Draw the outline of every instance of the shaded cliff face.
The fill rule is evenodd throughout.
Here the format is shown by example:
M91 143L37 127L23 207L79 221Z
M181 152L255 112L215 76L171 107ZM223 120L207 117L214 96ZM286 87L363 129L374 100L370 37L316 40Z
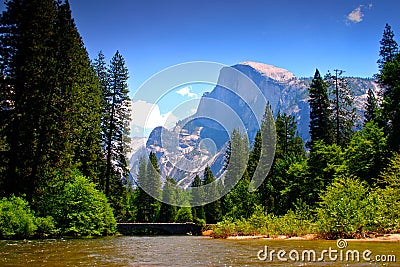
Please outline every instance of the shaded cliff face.
M309 116L310 110L308 102L308 87L311 82L310 78L299 79L287 70L256 62L244 62L228 68L223 68L220 72L218 84L211 92L204 94L200 101L197 111L193 116L179 122L174 128L169 130L161 127L155 128L147 141L146 150L155 152L159 160L161 172L163 177L169 176L175 178L181 186L189 186L192 180L196 174L202 175L205 166L211 166L213 173L217 176L221 175L224 159L224 153L230 132L238 126L238 121L242 124L239 128L247 133L250 142L252 142L259 127L260 122L259 113L264 114L266 100L270 104L273 114L277 114L279 110L283 113L294 115L298 124L298 132L306 143L309 139ZM361 121L368 88L372 88L376 92L380 89L372 79L349 78L349 83L355 95L355 104Z

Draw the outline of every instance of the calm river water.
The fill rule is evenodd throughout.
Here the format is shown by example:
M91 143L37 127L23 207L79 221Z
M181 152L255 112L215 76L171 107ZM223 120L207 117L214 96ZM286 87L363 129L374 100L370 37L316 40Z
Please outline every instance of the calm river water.
M155 236L149 237L124 236L120 237L95 239L67 239L20 241L0 241L0 266L400 266L400 243L368 242L351 241L347 243L347 247L343 249L338 249L336 241L311 241L243 240L217 240L205 237L187 236ZM316 262L309 262L308 256L312 257L311 250L316 252ZM352 254L356 249L361 257L358 262L355 254L353 261ZM281 253L281 259L288 261L281 261L276 257L279 250L283 251L287 254ZM325 249L324 262L317 262ZM387 261L384 263L371 262L376 259ZM272 250L276 250L271 261L270 255ZM365 261L363 257L365 251L365 257L371 261ZM267 248L269 254L264 254ZM299 261L295 261L298 254ZM342 261L339 259L342 252ZM349 257L346 262L346 253ZM331 247L331 255L328 254Z

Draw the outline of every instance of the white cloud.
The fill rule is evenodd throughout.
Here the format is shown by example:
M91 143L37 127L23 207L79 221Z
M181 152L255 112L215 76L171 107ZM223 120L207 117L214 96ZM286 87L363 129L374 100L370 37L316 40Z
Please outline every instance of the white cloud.
M359 23L363 21L364 13L365 10L369 10L372 9L373 5L371 2L370 4L366 5L360 5L347 15L347 19L346 24L353 23Z
M361 7L363 6L360 6L355 9L349 14L348 14L347 18L350 22L359 23L363 20L363 16L364 16L363 12L361 11Z
M186 86L188 87L181 88L180 90L176 91L176 93L182 96L187 96L191 98L199 97L198 96L197 94L192 92L192 87L190 86Z
M166 128L170 128L176 124L177 118L170 112L165 114L161 114L160 109L158 105L140 100L132 103L132 125L137 126L144 129L152 129L159 126L162 126Z

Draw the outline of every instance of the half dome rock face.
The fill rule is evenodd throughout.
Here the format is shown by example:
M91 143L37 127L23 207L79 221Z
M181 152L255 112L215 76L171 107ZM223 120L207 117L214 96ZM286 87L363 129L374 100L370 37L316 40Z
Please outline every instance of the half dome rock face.
M287 70L270 65L269 65L262 63L249 61L238 63L241 65L247 65L251 67L256 70L263 75L279 82L286 82L295 78L296 78L292 73Z

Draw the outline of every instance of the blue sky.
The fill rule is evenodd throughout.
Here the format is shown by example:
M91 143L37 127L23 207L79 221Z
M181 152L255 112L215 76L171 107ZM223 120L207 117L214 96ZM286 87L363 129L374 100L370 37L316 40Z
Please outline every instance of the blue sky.
M312 76L317 66L322 72L336 68L344 69L348 75L366 77L371 76L377 72L376 62L378 58L379 44L385 24L389 23L397 34L400 30L400 1L390 0L322 0L299 1L285 0L276 1L262 0L143 0L106 0L70 0L74 17L91 57L95 56L102 49L109 59L117 49L125 56L131 75L130 83L132 92L153 74L169 66L189 61L202 60L218 62L229 65L248 60L258 61L287 69L299 77Z
M313 0L305 1L281 0L277 1L263 0L136 0L70 0L73 16L91 57L94 58L101 49L109 60L118 49L125 57L130 73L130 90L132 95L142 83L156 73L172 65L190 61L211 61L231 65L248 60L261 62L287 69L299 77L311 77L317 67L323 73L336 68L345 70L347 76L370 77L377 72L377 63L380 41L386 22L391 25L395 33L400 34L400 0ZM194 85L189 89L197 95L175 94L168 99L184 100L194 98L211 87ZM166 114L172 107L167 104L160 104L160 115Z

